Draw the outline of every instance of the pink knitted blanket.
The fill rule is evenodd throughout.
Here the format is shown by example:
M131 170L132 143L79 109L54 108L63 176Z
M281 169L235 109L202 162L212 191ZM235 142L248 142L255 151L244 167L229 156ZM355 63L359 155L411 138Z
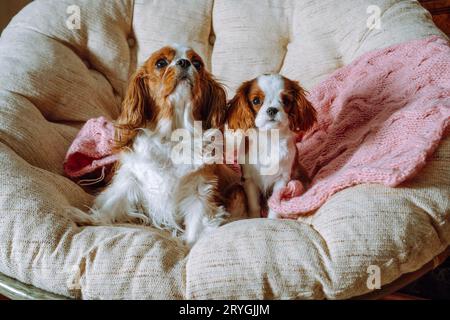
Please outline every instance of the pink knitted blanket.
M450 122L450 47L448 41L434 36L427 39L405 43L363 55L347 66L338 70L311 91L309 98L318 112L318 124L315 129L306 134L298 144L299 159L313 180L309 188L303 193L303 186L297 181L292 181L285 190L273 195L269 201L269 206L286 218L295 218L319 208L334 193L351 186L364 183L378 183L393 187L412 177L425 165L427 157L434 151L445 134ZM117 156L111 153L113 130L112 124L103 118L89 120L80 132L68 152L64 166L66 174L73 179L93 172L117 160Z
M396 186L415 175L425 165L427 157L435 150L449 127L450 111L450 49L448 41L435 36L426 39L405 43L363 55L347 66L338 70L311 91L309 99L318 111L318 124L316 128L304 136L301 142L297 144L300 161L313 179L309 189L302 194L298 183L291 183L284 191L273 195L269 202L269 206L286 218L294 218L317 209L336 192L348 187L364 183L377 183L392 187Z

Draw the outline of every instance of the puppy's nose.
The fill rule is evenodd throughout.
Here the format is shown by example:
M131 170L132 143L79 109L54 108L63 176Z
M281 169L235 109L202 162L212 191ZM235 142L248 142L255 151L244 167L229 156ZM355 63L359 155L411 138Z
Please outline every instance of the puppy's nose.
M189 60L185 59L179 59L176 63L176 65L180 66L181 68L185 69L189 68L191 64Z
M268 108L266 112L267 112L267 113L270 117L274 117L278 112L278 109L276 108L270 107L272 108Z

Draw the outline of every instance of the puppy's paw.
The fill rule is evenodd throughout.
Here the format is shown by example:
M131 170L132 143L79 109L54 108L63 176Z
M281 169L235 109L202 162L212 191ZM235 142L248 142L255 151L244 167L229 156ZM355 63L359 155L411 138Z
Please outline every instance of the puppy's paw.
M271 209L269 209L267 217L269 219L281 219L281 217L278 213Z

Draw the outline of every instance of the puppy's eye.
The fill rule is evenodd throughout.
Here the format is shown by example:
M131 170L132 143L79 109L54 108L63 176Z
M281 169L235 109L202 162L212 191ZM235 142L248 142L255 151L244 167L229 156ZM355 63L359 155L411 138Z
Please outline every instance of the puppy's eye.
M156 62L155 66L159 69L166 67L168 64L167 60L163 59L160 59Z
M200 70L202 67L202 63L198 60L194 60L193 59L192 64L197 70Z
M253 105L260 105L261 104L261 100L257 97L252 100Z

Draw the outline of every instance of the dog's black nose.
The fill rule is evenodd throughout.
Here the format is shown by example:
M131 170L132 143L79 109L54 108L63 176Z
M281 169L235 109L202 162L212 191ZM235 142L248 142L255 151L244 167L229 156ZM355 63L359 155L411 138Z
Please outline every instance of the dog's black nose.
M180 59L175 63L179 66L184 69L187 69L191 64L189 60L185 59Z
M273 117L278 113L278 109L271 107L272 108L268 108L266 112L267 112L267 114L271 117Z

